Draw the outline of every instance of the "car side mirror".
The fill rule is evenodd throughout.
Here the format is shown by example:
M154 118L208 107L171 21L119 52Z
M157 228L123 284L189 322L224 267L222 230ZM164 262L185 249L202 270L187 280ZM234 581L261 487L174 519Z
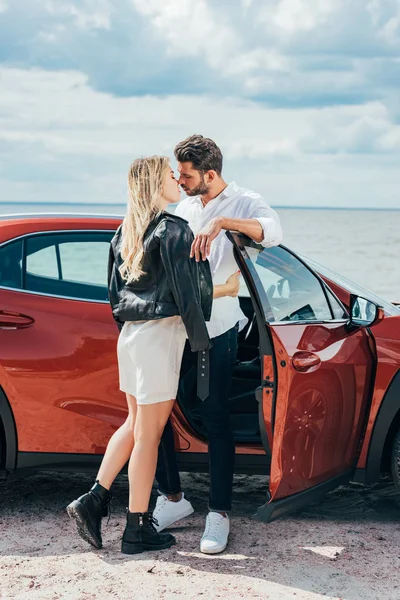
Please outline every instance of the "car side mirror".
M348 329L352 330L364 327L368 327L383 320L384 316L384 309L368 299L352 294L350 297L350 318L347 325Z

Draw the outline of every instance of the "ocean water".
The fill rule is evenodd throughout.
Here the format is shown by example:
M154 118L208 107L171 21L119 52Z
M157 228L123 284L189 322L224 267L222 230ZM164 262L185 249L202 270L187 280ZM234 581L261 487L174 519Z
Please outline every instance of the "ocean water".
M284 245L297 252L327 266L389 301L400 301L400 210L349 210L280 208L275 207L280 216L284 234ZM41 212L62 213L77 213L124 214L125 205L71 204L0 204L0 214Z

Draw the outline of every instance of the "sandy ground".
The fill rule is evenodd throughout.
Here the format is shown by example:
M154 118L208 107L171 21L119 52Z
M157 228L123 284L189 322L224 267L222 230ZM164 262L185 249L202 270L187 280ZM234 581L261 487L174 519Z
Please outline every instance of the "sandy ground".
M121 477L114 486L114 511L109 524L103 528L104 549L92 550L78 536L64 509L69 501L87 490L93 478L88 475L39 473L25 477L0 480L0 599L54 600L66 598L76 600L141 599L152 600L184 598L188 600L206 598L293 600L400 600L400 511L393 485L385 480L372 488L353 485L334 491L321 502L294 516L266 524L251 520L255 507L263 502L266 482L263 477L236 476L235 481L234 505L230 543L226 553L212 557L201 555L198 548L207 507L207 479L205 475L183 474L184 487L197 512L174 529L178 544L169 550L130 557L120 554L120 540L124 525L128 489L126 477Z

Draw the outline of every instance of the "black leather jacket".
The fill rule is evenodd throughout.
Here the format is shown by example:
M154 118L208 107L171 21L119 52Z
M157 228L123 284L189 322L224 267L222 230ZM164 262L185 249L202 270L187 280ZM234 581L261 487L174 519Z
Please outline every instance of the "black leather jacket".
M208 350L212 345L204 322L210 320L213 294L213 286L208 261L197 262L189 256L192 242L194 238L186 220L174 215L164 212L149 225L144 237L144 257L142 269L145 273L138 281L127 283L120 276L119 268L123 261L119 250L122 234L120 225L111 242L108 269L108 281L109 295L113 316L121 330L124 321L151 320L180 315L185 326L192 351Z

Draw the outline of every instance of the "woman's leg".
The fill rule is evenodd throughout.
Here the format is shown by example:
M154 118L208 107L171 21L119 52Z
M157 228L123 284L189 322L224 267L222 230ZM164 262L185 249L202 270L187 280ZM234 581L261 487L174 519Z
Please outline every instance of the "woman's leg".
M175 400L170 400L153 404L137 406L136 422L134 431L135 443L131 456L128 469L129 481L129 511L132 513L147 512L156 468L158 452L158 448L163 431L173 407Z
M119 429L114 433L109 442L96 479L103 487L109 490L115 478L127 462L132 452L134 445L134 431L137 411L136 398L130 394L126 394L127 401L129 412L127 419Z

